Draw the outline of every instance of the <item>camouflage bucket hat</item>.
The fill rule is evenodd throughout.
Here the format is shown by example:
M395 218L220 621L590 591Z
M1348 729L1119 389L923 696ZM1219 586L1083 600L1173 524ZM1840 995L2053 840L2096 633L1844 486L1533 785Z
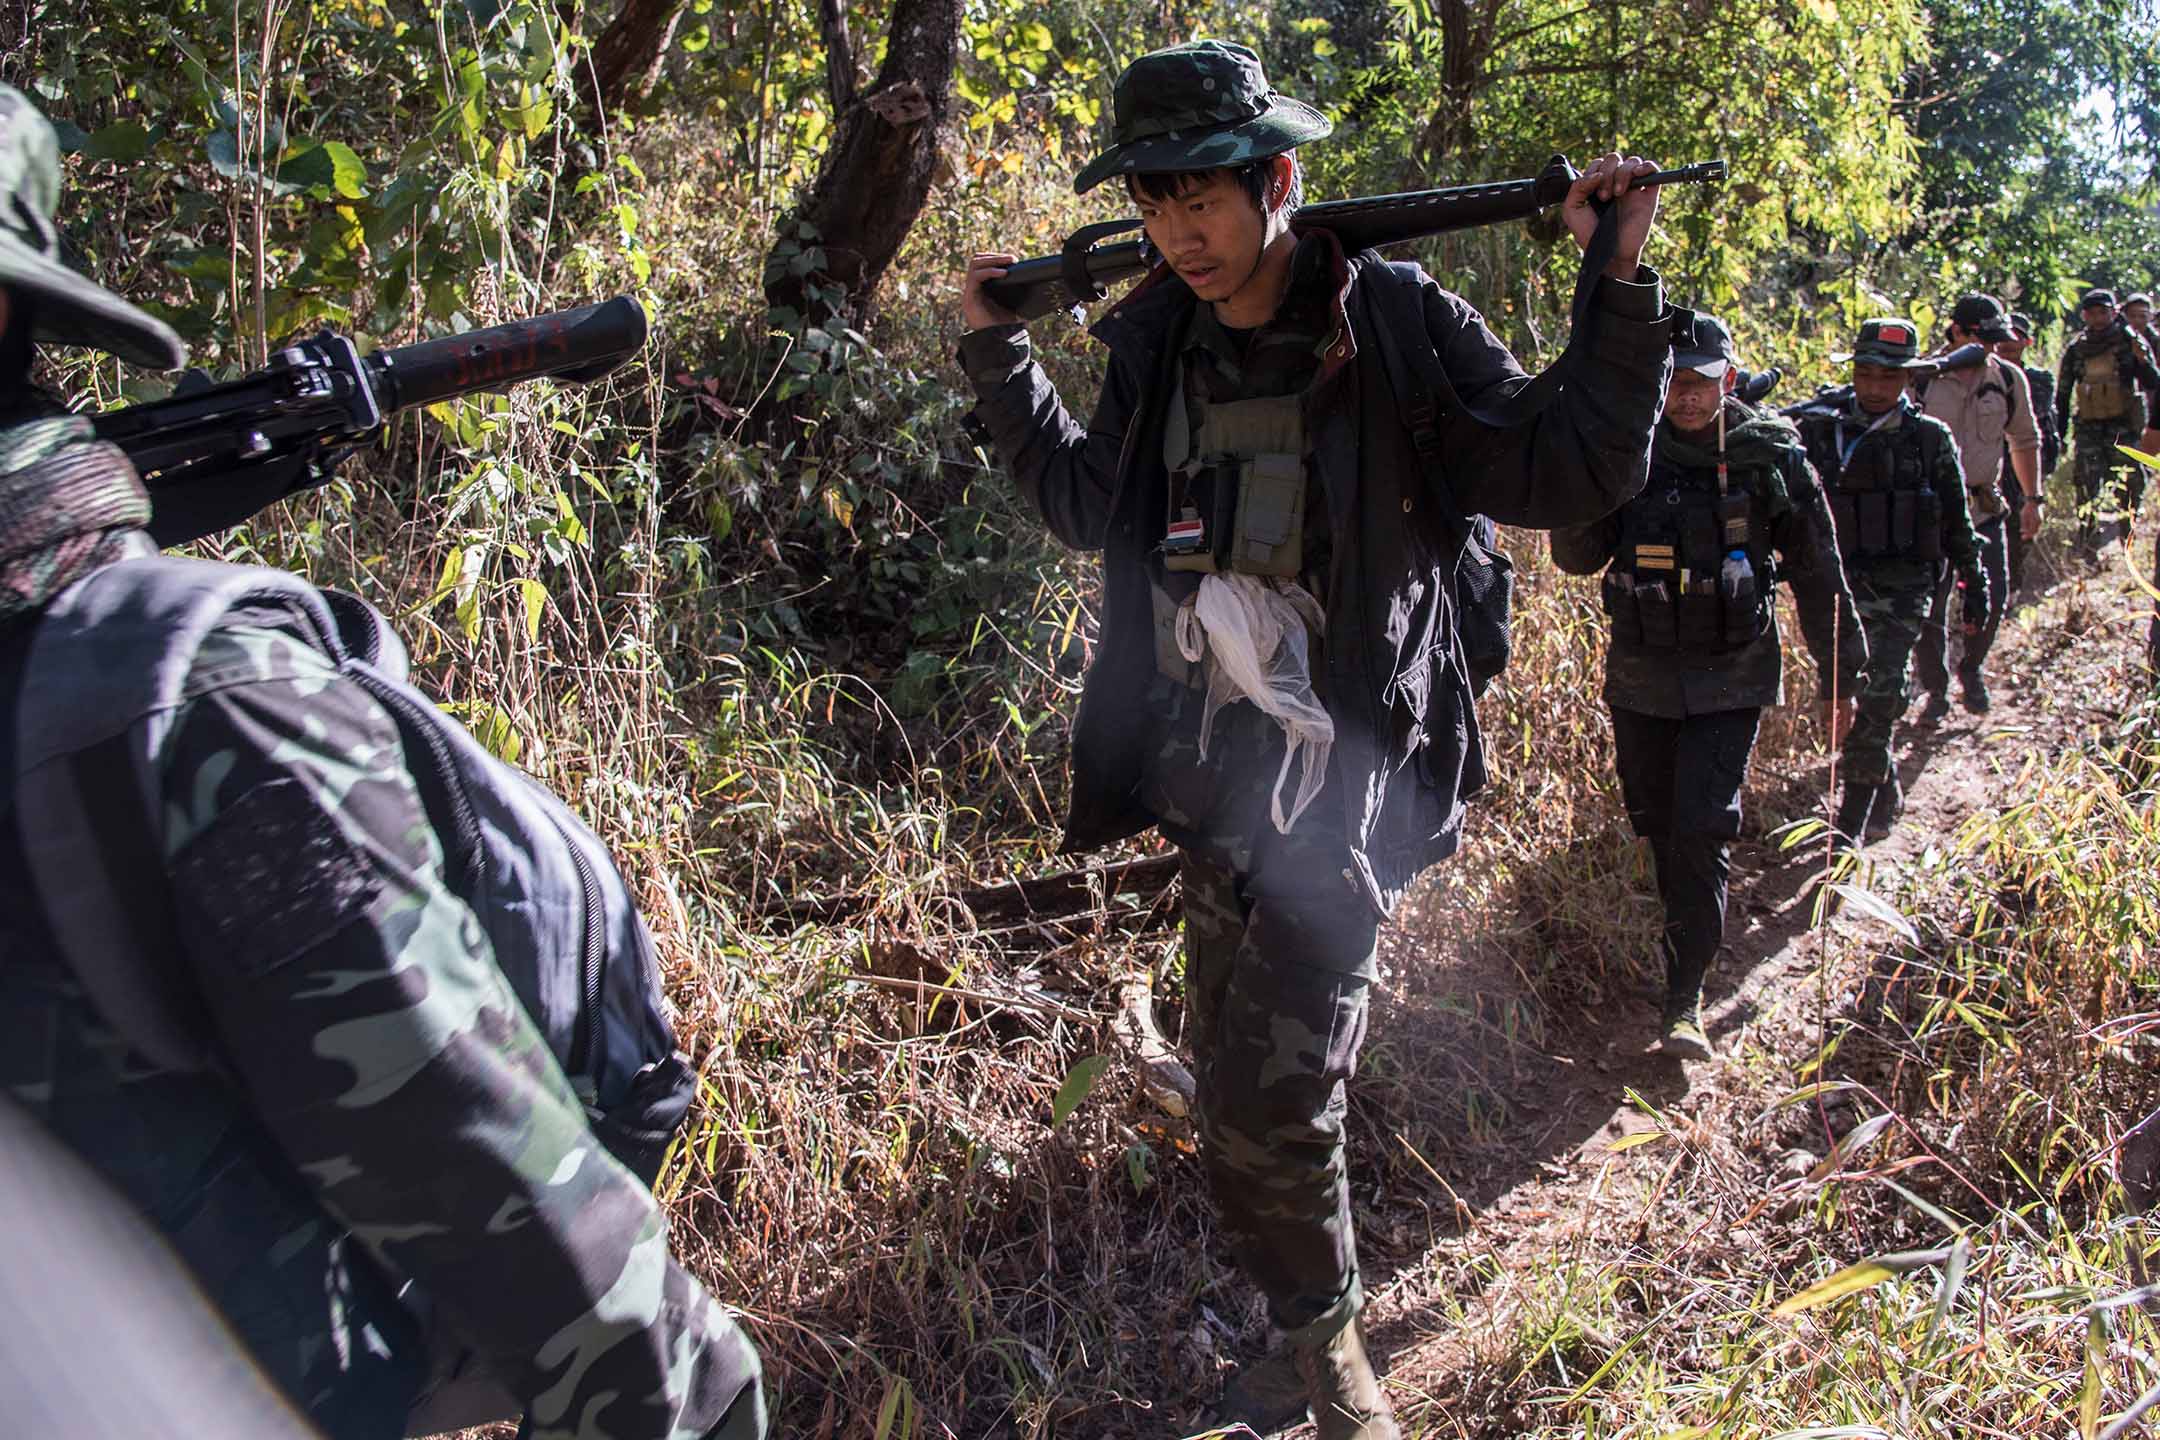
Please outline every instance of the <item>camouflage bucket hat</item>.
M1113 102L1113 144L1075 177L1075 191L1083 193L1114 175L1192 171L1242 165L1329 135L1333 124L1313 108L1270 89L1257 54L1243 45L1205 39L1151 52L1133 61L1117 79Z
M1896 369L1911 368L1921 363L1918 358L1918 331L1910 320L1900 317L1884 317L1864 321L1853 353L1833 356L1834 360Z
M167 371L185 364L186 347L170 327L71 269L61 262L58 232L53 223L60 187L58 142L52 126L17 89L0 84L0 283L30 298L37 338L51 342L95 347L145 367Z

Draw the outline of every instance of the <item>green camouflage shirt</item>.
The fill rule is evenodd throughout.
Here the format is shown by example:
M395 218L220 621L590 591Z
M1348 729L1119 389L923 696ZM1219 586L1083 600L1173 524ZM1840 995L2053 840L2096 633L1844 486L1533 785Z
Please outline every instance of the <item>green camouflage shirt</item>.
M2066 345L2059 361L2054 403L2058 432L2068 432L2073 420L2072 412L2079 380L2092 368L2112 364L2125 385L2147 393L2160 389L2160 371L2145 341L2120 318L2096 335L2088 330L2077 330Z
M163 1230L265 1370L331 1437L399 1437L428 1359L421 1324L395 1292L409 1278L527 1411L526 1435L599 1440L751 1439L764 1431L758 1360L738 1325L668 1254L665 1220L650 1192L602 1148L560 1069L494 963L475 916L446 886L442 859L389 714L266 613L208 637L155 755L165 814L161 840L177 925L223 1062L219 1076L159 1072L125 1050L39 935L12 814L0 823L0 1084L87 1158Z
M1849 385L1828 390L1793 411L1808 457L1827 486L1834 486L1845 465L1873 446L1916 447L1939 505L1940 552L1956 573L1978 594L1987 592L1955 442L1946 425L1915 410L1908 396L1901 395L1892 414L1878 418L1862 412ZM1865 557L1847 553L1843 557L1849 582L1864 578L1876 591L1932 589L1939 579L1937 562L1904 555Z

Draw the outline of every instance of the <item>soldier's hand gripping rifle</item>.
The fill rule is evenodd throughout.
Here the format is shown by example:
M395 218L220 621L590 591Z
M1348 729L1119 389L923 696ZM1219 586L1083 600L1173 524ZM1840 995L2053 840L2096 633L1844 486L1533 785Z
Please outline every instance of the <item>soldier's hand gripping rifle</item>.
M620 296L605 302L361 356L350 338L327 331L278 352L266 368L230 382L214 383L200 371L190 372L170 397L92 416L96 433L126 450L150 492L154 510L148 532L161 547L183 543L241 522L267 504L328 481L344 454L376 436L397 412L543 377L576 384L599 379L619 367L644 347L648 320L636 299Z
M1298 208L1290 217L1293 230L1329 229L1337 235L1345 253L1528 217L1564 199L1579 174L1563 156L1555 156L1538 176L1526 179L1317 203ZM985 295L1027 320L1104 298L1110 286L1145 273L1158 258L1144 239L1105 244L1110 238L1142 227L1140 219L1089 224L1071 235L1059 255L1023 260L983 286ZM1713 160L1635 178L1629 188L1719 181L1726 177L1725 161Z

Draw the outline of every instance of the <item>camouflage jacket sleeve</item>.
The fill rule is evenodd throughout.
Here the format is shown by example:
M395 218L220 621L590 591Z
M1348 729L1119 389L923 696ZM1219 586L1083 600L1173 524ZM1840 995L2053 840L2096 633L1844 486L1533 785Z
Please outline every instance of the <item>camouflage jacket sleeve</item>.
M1779 575L1789 583L1804 638L1817 667L1820 694L1830 696L1834 679L1838 695L1857 696L1868 659L1867 643L1837 548L1834 522L1820 481L1804 450L1796 446L1783 454L1780 470L1791 505L1777 520L1771 537L1779 558Z
M616 1440L758 1436L764 1423L757 1359L739 1328L668 1254L664 1220L651 1193L599 1145L570 1086L496 966L471 911L444 886L443 861L388 713L319 655L275 628L233 625L209 637L158 757L165 850L184 944L207 1002L225 1064L329 1214L397 1271L425 1289L502 1383L527 1405L526 1435Z
M1591 575L1599 573L1613 560L1618 548L1620 532L1619 511L1584 525L1560 528L1550 532L1551 553L1556 567L1566 574Z
M2058 433L2067 435L2071 425L2071 411L2073 392L2082 369L2080 345L2073 339L2065 348L2059 360L2054 399L2054 407Z

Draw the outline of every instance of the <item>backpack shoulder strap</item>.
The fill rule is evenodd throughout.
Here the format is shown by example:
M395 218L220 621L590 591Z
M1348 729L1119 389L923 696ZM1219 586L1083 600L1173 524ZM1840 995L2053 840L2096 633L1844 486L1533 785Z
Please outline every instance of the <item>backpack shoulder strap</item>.
M110 565L65 590L30 626L18 686L3 698L13 711L12 810L46 926L93 1001L118 1032L155 1064L178 1070L201 1069L210 1055L207 1018L184 978L159 836L155 756L182 700L196 654L215 626L237 606L274 603L296 615L303 638L336 658L340 652L335 624L311 586L282 572L157 556Z

